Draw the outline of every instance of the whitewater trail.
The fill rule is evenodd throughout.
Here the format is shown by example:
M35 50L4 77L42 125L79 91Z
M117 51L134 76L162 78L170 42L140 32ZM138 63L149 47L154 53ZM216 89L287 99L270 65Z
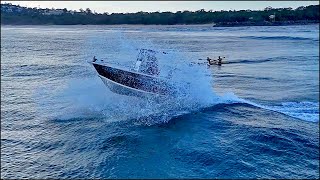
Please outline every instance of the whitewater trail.
M268 105L264 105L260 104L247 100L238 97L232 93L228 93L221 97L222 98L222 102L220 103L243 103L247 104L260 108L277 112L295 118L306 121L315 122L319 122L319 103L304 101L306 102L284 102L280 104L282 105L273 105L275 106Z
M319 122L319 103L311 102L284 102L279 105L272 106L262 105L252 102L245 100L241 101L243 102L252 105L256 107L273 111L284 114L291 117L306 121L313 122Z

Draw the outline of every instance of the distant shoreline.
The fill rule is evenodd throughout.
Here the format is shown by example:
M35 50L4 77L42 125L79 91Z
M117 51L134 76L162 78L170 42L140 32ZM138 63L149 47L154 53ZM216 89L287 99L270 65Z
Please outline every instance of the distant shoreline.
M305 20L303 21L281 21L271 22L267 21L261 22L234 22L218 23L213 26L216 27L233 27L250 26L282 26L299 25L304 25L315 24L319 24L319 21L313 20L311 21Z

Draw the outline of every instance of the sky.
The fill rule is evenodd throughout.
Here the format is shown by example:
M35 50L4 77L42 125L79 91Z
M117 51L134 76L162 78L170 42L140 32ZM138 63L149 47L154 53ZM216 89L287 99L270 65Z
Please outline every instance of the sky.
M93 11L100 13L106 12L111 13L123 13L144 11L147 12L153 12L157 11L162 12L169 11L173 12L186 10L193 11L199 10L201 9L217 11L224 10L244 10L248 9L255 10L261 10L266 7L270 6L274 8L289 7L296 8L300 6L319 5L319 1L1 1L1 3L11 3L15 5L30 7L49 8L66 8L69 10L76 10L89 8Z

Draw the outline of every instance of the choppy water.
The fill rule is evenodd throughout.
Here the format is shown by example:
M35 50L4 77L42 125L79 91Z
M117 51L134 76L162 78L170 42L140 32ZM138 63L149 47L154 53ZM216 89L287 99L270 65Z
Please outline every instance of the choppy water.
M1 26L1 178L176 178L319 178L319 25L314 25L302 26L270 27L239 27L217 28L204 26ZM137 53L136 48L148 48L169 52L169 58L161 60L163 71L170 68L175 68L175 80L190 82L190 90L187 95L163 102L154 102L132 97L121 96L111 93L97 76L95 71L87 62L95 55L100 59L125 67L132 66ZM225 56L229 64L207 68L205 65L197 65L199 58L214 57Z

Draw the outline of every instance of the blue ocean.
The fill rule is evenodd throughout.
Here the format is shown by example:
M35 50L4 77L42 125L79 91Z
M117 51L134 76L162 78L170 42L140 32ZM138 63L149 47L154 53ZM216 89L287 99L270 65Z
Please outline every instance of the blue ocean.
M299 26L213 27L209 25L144 26L140 25L98 26L1 26L1 178L180 178L319 178L319 24ZM104 62L128 69L134 65L139 48L144 48L167 52L167 59L158 59L162 73L173 68L177 87L183 85L185 81L188 85L188 93L176 98L160 101L115 94L104 85L89 61L95 56ZM225 57L226 65L208 67L205 63L206 57L215 58L219 56Z

